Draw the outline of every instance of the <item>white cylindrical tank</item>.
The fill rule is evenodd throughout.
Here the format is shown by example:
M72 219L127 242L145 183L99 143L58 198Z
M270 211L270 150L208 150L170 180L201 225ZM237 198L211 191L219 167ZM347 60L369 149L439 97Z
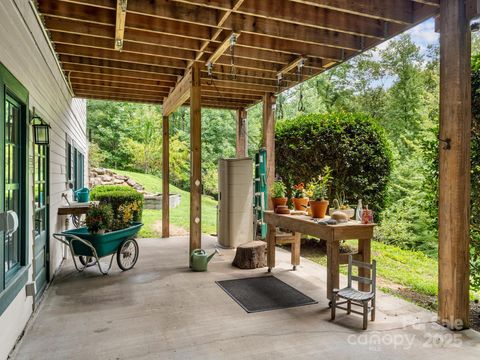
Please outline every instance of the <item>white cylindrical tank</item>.
M243 158L239 159L219 159L219 197L218 220L218 241L221 246L227 248L235 248L239 245L253 240L253 161L249 158Z

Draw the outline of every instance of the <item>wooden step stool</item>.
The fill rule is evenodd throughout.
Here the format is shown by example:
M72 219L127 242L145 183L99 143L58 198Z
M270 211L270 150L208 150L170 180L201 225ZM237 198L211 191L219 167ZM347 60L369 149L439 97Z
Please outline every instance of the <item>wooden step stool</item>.
M275 238L276 244L283 245L291 244L291 258L292 270L296 271L296 266L300 264L301 233L295 232L293 233L280 231L277 227Z

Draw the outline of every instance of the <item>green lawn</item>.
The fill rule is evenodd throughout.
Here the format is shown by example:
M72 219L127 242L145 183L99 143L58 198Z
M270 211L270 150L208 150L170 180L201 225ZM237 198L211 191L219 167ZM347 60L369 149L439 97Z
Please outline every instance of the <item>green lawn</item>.
M438 264L437 260L427 256L423 252L404 250L395 246L389 245L372 240L372 258L377 261L377 272L379 280L379 288L384 291L405 297L410 300L413 300L429 308L433 308L435 304L425 303L424 299L418 299L426 297L434 299L438 292L437 286L438 272ZM320 246L311 243L316 240L309 240L305 246L302 246L302 256L325 266L327 261L325 253ZM355 242L347 241L347 246L355 247ZM341 266L341 272L346 274L346 266ZM403 287L409 291L399 290Z
M180 206L170 210L170 220L172 224L181 227L185 229L189 228L190 193L182 190L170 184L170 193L176 193L181 195L181 199ZM202 232L209 234L216 233L216 211L217 201L208 196L202 196ZM125 175L131 178L137 182L143 185L146 191L153 193L162 193L162 180L157 176L120 170L114 170L117 174ZM161 219L161 210L144 210L143 221L145 225L140 234L143 237L153 237L160 236L159 232L155 230L154 226L155 222Z

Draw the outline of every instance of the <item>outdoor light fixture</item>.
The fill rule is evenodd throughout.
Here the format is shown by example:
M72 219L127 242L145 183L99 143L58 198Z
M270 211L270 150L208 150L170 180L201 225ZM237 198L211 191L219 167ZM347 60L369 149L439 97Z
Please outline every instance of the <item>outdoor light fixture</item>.
M34 138L34 143L37 145L48 145L49 143L49 133L50 125L49 125L43 121L43 119L38 116L34 116L31 120L33 130Z

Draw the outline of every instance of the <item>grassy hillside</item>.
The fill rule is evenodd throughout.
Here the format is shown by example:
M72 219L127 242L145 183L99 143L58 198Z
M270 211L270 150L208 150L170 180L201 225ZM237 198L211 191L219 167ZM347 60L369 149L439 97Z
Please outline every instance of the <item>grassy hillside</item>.
M171 209L170 214L170 220L172 224L188 230L189 226L190 198L190 193L182 190L170 184L170 193L181 194L181 200L180 205L176 208ZM217 201L207 196L202 196L202 232L210 234L216 232L216 211ZM119 174L128 176L137 182L143 185L146 191L153 193L162 193L162 179L154 175L118 170L114 170ZM143 220L145 225L140 235L144 237L153 237L161 235L155 229L154 225L156 221L160 220L162 215L160 210L145 210Z

